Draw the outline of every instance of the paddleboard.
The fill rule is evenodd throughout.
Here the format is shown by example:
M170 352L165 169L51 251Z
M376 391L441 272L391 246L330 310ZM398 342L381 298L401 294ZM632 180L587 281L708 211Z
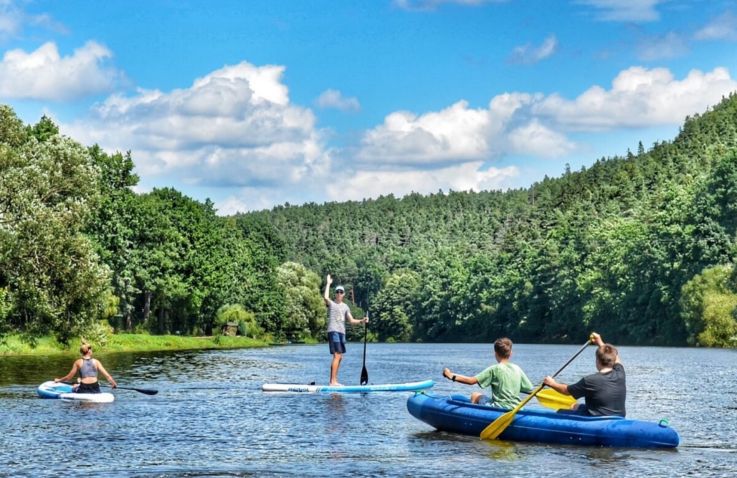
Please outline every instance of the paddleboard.
M381 392L392 392L419 391L431 388L434 384L434 380L426 380L424 381L396 384L377 384L346 386L313 385L291 384L262 384L262 391L269 392L317 393L358 393Z
M72 389L72 385L52 381L48 381L41 384L37 389L38 395L42 398L67 400L68 401L76 401L96 403L109 403L114 401L114 395L111 393L73 393Z

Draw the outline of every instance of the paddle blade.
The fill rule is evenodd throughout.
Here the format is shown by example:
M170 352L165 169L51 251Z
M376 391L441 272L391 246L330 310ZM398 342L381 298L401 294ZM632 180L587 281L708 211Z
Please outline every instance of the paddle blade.
M156 395L158 392L158 390L150 389L138 389L136 388L132 390L134 390L140 393L146 394L149 395Z
M512 422L517 412L517 408L502 415L484 429L480 434L480 438L486 440L495 440Z
M137 392L149 395L156 395L158 392L158 390L150 389L144 389L129 387L121 386L116 387L119 389L132 390L137 391Z
M575 398L569 395L562 394L552 389L545 389L537 393L536 397L540 405L556 410L565 409L569 409L577 402Z
M366 367L364 366L362 370L360 379L360 383L362 386L368 384L368 373Z

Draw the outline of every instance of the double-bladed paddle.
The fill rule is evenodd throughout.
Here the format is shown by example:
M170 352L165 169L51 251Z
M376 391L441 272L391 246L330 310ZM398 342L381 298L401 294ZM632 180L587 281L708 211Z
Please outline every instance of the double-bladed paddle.
M512 410L502 415L486 427L480 434L480 438L492 440L497 438L512 422L515 416L519 410L542 390L545 385L543 382L534 390ZM564 369L579 355L584 351L591 341L593 339L589 338L579 351L574 354L552 377L555 377Z
M367 330L367 323L364 323L364 339L363 362L363 367L361 372L360 381L360 385L366 385L368 382L368 373L366 367L366 352ZM367 311L365 317L368 318L368 313Z

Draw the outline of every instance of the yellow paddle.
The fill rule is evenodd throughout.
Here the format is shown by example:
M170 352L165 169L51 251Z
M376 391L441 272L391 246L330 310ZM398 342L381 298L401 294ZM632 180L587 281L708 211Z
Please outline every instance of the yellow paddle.
M481 439L488 439L492 440L497 438L512 422L515 416L520 409L535 396L538 395L545 385L544 382L535 389L522 401L512 410L502 415L486 427L480 434ZM576 357L582 353L589 344L592 338L590 338L573 357L572 357L556 372L551 376L554 378L573 361Z
M547 388L537 393L536 397L538 401L542 406L556 410L563 409L570 409L572 405L578 401L574 397L560 393L553 389Z

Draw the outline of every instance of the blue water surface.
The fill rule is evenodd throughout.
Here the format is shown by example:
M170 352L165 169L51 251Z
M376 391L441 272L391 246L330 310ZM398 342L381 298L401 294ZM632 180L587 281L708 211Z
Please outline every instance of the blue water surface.
M681 435L681 446L676 450L609 449L522 443L491 442L437 431L412 417L406 410L407 393L341 394L297 394L261 392L262 383L327 383L330 358L326 345L294 345L259 349L171 353L97 355L121 385L160 390L154 397L127 390L116 390L113 404L85 404L38 399L34 387L46 380L65 374L71 366L71 359L4 357L0 366L0 477L36 476L139 476L143 477L216 476L501 476L508 477L577 476L737 476L737 351L708 349L620 347L628 378L628 418L657 421L665 418ZM476 388L444 380L440 374L444 365L467 376L478 372L493 362L490 344L368 344L366 365L370 383L399 383L431 378L437 381L434 393L472 393ZM515 344L513 358L536 384L559 368L580 346ZM362 344L349 344L339 378L343 384L358 384L362 365ZM558 376L569 383L594 370L594 351L591 347Z

